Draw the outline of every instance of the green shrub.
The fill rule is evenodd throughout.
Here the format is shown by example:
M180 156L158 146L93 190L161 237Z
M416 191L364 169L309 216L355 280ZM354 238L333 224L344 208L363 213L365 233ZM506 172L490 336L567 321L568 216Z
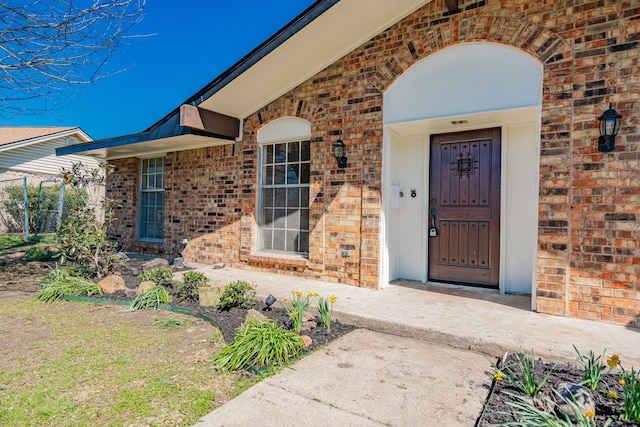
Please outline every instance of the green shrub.
M172 298L168 291L161 286L156 285L151 288L146 290L138 295L128 306L127 311L135 311L143 309L155 309L159 308L161 304L167 304L171 302Z
M636 372L633 367L630 372L625 370L622 373L622 380L624 404L624 412L622 416L623 419L631 421L640 421L640 372Z
M255 288L253 285L245 281L239 280L231 283L224 288L216 308L223 309L228 309L232 307L250 308L253 307L254 303L252 299L256 295Z
M117 201L104 197L99 197L99 189L105 187L106 177L114 168L107 163L101 163L100 167L94 168L85 167L82 163L74 163L70 169L62 169L62 175L65 184L77 185L81 184L86 187L92 187L96 189L93 199L89 193L85 203L71 210L63 222L57 234L59 251L56 257L63 263L69 260L84 266L90 266L98 277L103 277L116 268L120 261L117 255L118 244L108 238L107 231L110 225L115 220L114 211Z
M198 291L199 287L203 286L207 283L209 279L201 272L195 271L188 271L184 273L182 282L178 283L178 299L183 300L191 299L198 300L199 296L199 292Z
M168 287L173 287L177 284L174 278L174 272L172 268L154 268L149 271L141 273L138 277L141 280L146 281L150 281L154 282L157 286Z
M64 294L80 296L102 295L102 288L95 283L66 269L60 269L56 268L43 278L41 284L37 297L38 301L51 302L60 299Z
M298 356L305 346L301 337L296 333L288 331L277 325L276 321L268 319L263 319L253 322L248 322L239 328L233 341L216 354L212 360L218 369L236 370L251 367L265 368L284 365Z
M27 261L27 262L48 260L51 259L54 254L48 247L34 246L26 251L24 257L23 255L23 260Z

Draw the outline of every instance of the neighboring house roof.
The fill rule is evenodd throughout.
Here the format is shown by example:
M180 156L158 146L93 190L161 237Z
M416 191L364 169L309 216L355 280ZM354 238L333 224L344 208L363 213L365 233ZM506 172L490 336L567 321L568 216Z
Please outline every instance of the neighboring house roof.
M10 144L35 138L54 134L60 132L75 129L70 127L62 127L44 126L42 127L2 127L0 134L0 146Z
M58 155L81 153L103 158L112 159L232 143L241 136L241 121L248 116L281 96L341 58L385 29L394 24L432 0L318 0L305 11L251 52L151 127L143 132L136 134L102 140L57 150ZM225 130L221 131L215 124L224 124Z
M78 127L0 127L0 168L25 173L59 175L61 167L70 167L73 162L82 162L86 164L97 164L97 160L84 156L75 155L63 158L56 157L55 149L73 144L92 142L92 138Z

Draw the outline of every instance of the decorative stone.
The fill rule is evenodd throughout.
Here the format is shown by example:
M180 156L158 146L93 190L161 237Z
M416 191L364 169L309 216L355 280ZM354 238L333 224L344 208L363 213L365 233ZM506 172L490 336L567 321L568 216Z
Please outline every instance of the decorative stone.
M302 322L315 321L315 317L310 313L308 311L304 313L302 318Z
M137 293L140 294L145 291L155 286L155 283L152 281L144 281L142 282L141 282L137 289Z
M313 329L317 327L317 322L314 320L307 320L309 321L302 322L301 325L301 330L305 330L305 331Z
M156 258L149 261L142 263L141 266L144 272L147 272L155 268L161 269L162 268L167 268L169 267L169 263L166 259L160 258Z
M125 281L121 276L112 274L102 279L98 284L102 288L104 293L110 294L117 291L126 290Z
M249 309L245 317L245 321L248 322L255 322L266 318L267 317L263 314L254 309Z
M305 348L309 348L312 344L312 338L306 335L302 335L301 337L304 343L305 347Z
M592 392L589 388L574 383L566 382L558 385L557 390L558 394L555 398L556 402L555 412L561 416L567 415L572 422L577 422L577 420L571 403L575 402L578 408L583 414L590 409L595 415L595 401Z
M207 306L216 306L220 301L221 296L225 286L202 286L198 288L199 300L199 305L204 307Z

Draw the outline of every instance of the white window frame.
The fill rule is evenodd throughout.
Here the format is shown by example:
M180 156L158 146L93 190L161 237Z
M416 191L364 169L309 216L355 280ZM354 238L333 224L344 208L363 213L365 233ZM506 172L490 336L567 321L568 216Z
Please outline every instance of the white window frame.
M163 155L152 157L140 158L140 168L138 189L139 193L138 211L137 228L138 240L148 242L163 242L164 229L164 198L165 156ZM147 220L149 211L151 205L145 202L146 195L150 195L154 194L154 201L155 215L157 218L159 213L159 219L156 221ZM154 225L155 230L159 225L159 231L149 233L150 225ZM155 169L151 172L148 165L153 160ZM158 195L161 195L161 205L157 204L158 200ZM159 163L161 166L161 171L156 170Z
M311 144L310 137L260 143L258 183L258 247L260 251L308 256L309 248L309 207ZM277 158L277 152L286 153L286 159ZM292 154L297 155L296 159L289 158Z

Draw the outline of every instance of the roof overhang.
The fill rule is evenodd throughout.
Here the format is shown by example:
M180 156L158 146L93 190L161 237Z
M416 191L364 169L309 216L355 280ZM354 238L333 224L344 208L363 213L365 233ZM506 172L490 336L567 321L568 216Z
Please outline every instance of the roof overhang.
M170 113L147 130L137 134L82 144L57 150L57 155L74 154L90 155L108 159L152 155L157 153L183 150L234 142L238 138L217 134L209 129L200 129L186 126L183 120L185 106L197 106L202 116L210 113L240 121L285 94L375 36L432 0L318 0L295 19Z

